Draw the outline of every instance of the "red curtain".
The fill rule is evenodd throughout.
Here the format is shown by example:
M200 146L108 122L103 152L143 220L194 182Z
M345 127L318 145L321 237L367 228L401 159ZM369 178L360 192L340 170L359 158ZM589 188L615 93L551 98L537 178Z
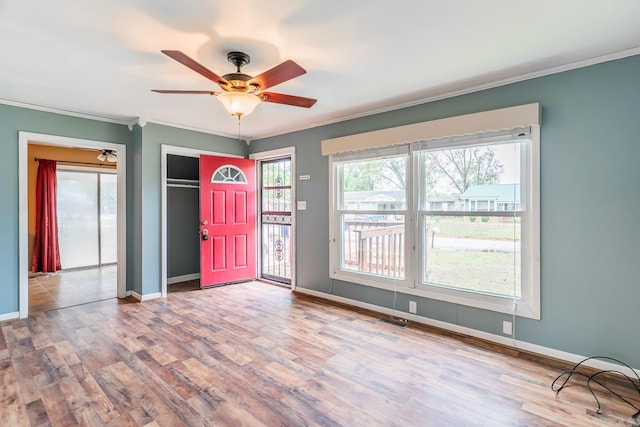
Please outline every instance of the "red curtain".
M36 189L36 229L31 271L34 272L54 272L61 269L58 236L56 190L57 186L56 171L56 161L40 159L37 176Z

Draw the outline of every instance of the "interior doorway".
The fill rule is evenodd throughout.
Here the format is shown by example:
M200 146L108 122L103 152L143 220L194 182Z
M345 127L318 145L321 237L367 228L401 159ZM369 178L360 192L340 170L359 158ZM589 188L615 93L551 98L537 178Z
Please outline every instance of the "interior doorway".
M104 284L112 283L112 288L106 293L111 297L123 297L127 296L126 285L126 146L122 144L23 132L19 132L19 192L20 196L19 237L19 315L21 319L28 315L31 302L41 303L43 309L56 308L104 299L104 290L99 286L87 286L91 281ZM48 158L57 161L68 169L74 167L99 169L100 162L96 158L102 149L117 154L117 162L110 178L104 180L109 181L115 178L115 185L105 187L105 191L114 191L113 210L103 215L105 240L115 240L115 247L102 246L105 255L94 267L93 272L74 270L60 273L35 275L30 278L33 233L30 229L30 205L34 203L29 192L29 167L38 157L30 153L30 146L41 146L53 153L56 149L89 152L95 161L81 162L64 158ZM66 292L64 301L44 298L53 295L60 297L62 292ZM80 193L72 191L68 193L78 198L84 198ZM94 227L100 227L99 219ZM33 284L33 292L30 292L30 284ZM85 239L85 235L76 238ZM98 253L102 250L97 246ZM104 262L108 259L114 262ZM109 229L109 221L112 225Z
M29 144L28 150L29 158L29 207L29 228L30 254L32 249L32 233L37 228L35 206L33 198L36 184L33 179L38 167L31 159L56 159L55 173L56 183L55 197L56 205L57 244L59 255L60 269L54 272L35 270L31 265L29 277L28 306L30 313L46 311L113 298L117 297L117 189L116 156L109 162L98 160L101 150L72 148Z
M196 285L199 290L200 282L200 270L199 266L200 254L199 215L199 172L198 168L200 155L222 156L232 158L237 158L242 156L232 155L198 149L162 144L161 150L161 297L166 298L168 294L168 285L172 286L172 291L191 289ZM188 282L189 286L180 286Z

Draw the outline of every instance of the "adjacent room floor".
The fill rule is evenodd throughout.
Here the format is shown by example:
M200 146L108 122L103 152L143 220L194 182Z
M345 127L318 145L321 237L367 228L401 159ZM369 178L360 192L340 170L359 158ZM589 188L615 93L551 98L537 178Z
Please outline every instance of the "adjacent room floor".
M54 273L37 275L29 278L29 313L46 311L113 298L117 297L117 265L110 265L98 268L69 271L61 271Z

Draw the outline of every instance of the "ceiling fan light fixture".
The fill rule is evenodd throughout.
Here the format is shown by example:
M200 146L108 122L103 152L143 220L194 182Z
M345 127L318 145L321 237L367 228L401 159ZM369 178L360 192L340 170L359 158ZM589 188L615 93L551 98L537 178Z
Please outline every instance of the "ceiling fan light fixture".
M105 149L103 149L99 155L97 157L98 160L101 161L116 162L117 162L117 152L113 150Z
M261 99L257 96L242 92L235 92L232 91L220 93L217 98L229 113L240 118L241 116L250 114L261 101Z

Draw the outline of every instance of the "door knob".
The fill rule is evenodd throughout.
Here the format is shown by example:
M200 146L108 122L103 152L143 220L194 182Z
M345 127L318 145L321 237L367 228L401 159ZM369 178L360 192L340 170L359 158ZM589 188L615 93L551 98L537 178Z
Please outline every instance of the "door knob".
M208 240L208 229L207 231L206 229L202 231L202 240Z

